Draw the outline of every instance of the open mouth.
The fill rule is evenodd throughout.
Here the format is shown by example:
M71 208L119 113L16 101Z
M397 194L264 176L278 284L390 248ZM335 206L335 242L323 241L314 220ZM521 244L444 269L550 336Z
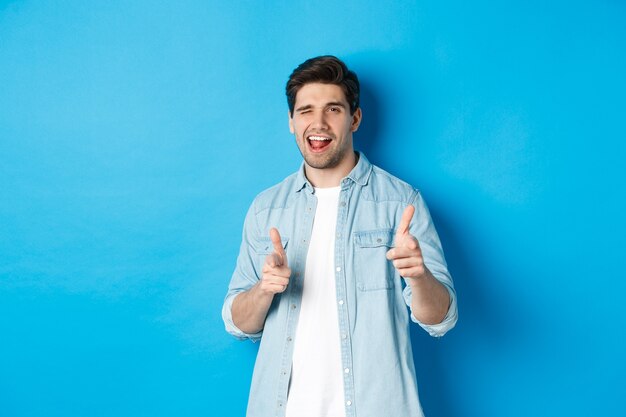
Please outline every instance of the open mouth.
M327 148L330 144L333 139L327 136L317 135L311 135L307 137L307 141L311 149L315 152L321 152Z

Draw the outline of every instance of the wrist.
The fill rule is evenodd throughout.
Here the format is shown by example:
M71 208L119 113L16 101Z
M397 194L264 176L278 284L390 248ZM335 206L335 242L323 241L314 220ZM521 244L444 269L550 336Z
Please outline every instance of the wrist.
M431 275L430 271L426 268L425 267L423 273L413 277L404 277L407 284L408 285L413 289L417 288L418 287L425 281L426 281L428 276Z
M274 296L274 293L264 288L261 281L260 281L253 287L254 289L254 297L255 301L260 303L265 302L271 302Z

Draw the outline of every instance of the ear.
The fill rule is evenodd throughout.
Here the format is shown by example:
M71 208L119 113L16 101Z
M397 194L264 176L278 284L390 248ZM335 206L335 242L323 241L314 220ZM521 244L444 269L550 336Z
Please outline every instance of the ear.
M357 108L352 116L351 128L351 132L355 132L357 131L362 119L362 112L361 107Z
M294 134L295 132L294 128L292 115L290 111L288 111L289 124L289 128L291 133Z

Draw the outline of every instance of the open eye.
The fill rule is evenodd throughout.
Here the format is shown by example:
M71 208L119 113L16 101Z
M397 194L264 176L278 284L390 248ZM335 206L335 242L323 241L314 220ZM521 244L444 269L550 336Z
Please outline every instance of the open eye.
M337 113L340 112L340 108L335 106L329 108L329 112L333 112Z

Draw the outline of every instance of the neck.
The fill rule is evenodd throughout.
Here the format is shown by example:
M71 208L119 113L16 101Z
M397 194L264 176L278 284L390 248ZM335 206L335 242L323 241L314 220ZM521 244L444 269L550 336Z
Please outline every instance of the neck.
M307 178L312 185L317 188L325 188L336 187L340 185L342 179L346 177L352 170L358 161L357 154L353 151L336 166L332 168L324 168L322 169L314 168L305 163L305 173Z

